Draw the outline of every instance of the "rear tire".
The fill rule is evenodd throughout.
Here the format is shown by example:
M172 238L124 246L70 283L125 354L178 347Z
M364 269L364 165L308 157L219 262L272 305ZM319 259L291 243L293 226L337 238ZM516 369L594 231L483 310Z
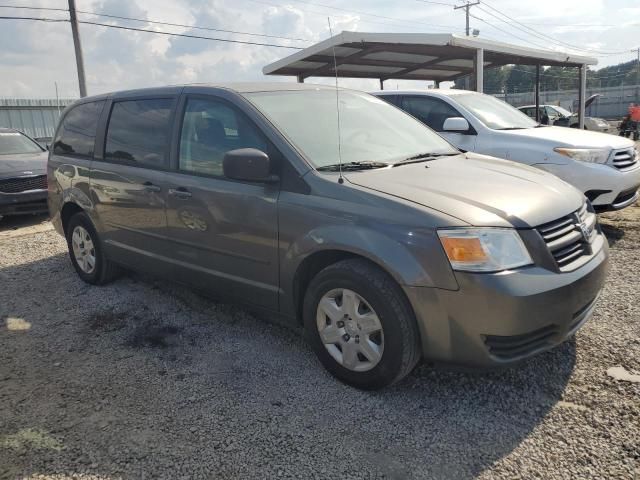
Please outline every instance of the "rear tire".
M413 310L398 284L385 272L363 259L351 259L338 262L324 269L313 278L305 294L303 312L306 336L314 351L325 368L338 379L354 387L367 390L379 389L397 382L411 372L421 357L419 334Z
M117 277L120 272L119 267L108 259L105 255L97 233L90 219L87 214L83 212L79 212L72 216L67 225L65 233L71 261L77 273L81 279L87 283L95 285L102 285L108 283Z

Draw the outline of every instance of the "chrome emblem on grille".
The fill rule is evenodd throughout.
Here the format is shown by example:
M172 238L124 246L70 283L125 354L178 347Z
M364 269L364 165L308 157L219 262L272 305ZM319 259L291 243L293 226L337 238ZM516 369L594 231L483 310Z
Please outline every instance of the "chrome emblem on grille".
M591 232L586 223L582 222L578 224L578 226L584 238L588 241L590 237L591 233Z
M31 171L23 171L25 172L21 172L25 175L31 175L34 173Z

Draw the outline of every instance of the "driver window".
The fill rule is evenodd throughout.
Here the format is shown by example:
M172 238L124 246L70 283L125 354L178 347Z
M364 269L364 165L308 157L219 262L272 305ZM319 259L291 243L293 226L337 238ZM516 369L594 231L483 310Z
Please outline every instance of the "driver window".
M267 152L267 142L259 131L243 114L222 101L207 99L189 98L186 106L182 126L179 156L179 169L184 171L223 177L223 158L228 151L243 148L253 148Z
M454 117L463 117L458 111L448 104L438 99L427 97L405 97L403 101L403 109L418 119L437 132L442 132L444 123L446 119Z

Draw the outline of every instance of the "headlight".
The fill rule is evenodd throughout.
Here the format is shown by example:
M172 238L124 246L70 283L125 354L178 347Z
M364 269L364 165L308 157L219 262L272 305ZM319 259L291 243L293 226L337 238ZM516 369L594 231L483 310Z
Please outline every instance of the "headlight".
M599 149L577 148L570 148L556 147L554 151L570 158L581 161L592 163L606 163L610 153L609 149Z
M515 230L506 228L461 228L457 229L437 230L440 240L453 269L466 271L487 272L499 271L519 267L533 263L531 258L519 235Z

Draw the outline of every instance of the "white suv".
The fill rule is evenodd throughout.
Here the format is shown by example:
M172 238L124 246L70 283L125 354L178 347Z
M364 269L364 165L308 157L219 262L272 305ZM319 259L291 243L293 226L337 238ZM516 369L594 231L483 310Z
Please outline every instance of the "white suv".
M552 126L541 125L510 105L492 96L464 90L441 90L381 91L373 94L405 110L440 134L460 149L507 159L533 166L552 173L581 190L589 199L597 211L618 210L626 207L637 201L640 184L640 156L633 142L625 138L606 134Z

